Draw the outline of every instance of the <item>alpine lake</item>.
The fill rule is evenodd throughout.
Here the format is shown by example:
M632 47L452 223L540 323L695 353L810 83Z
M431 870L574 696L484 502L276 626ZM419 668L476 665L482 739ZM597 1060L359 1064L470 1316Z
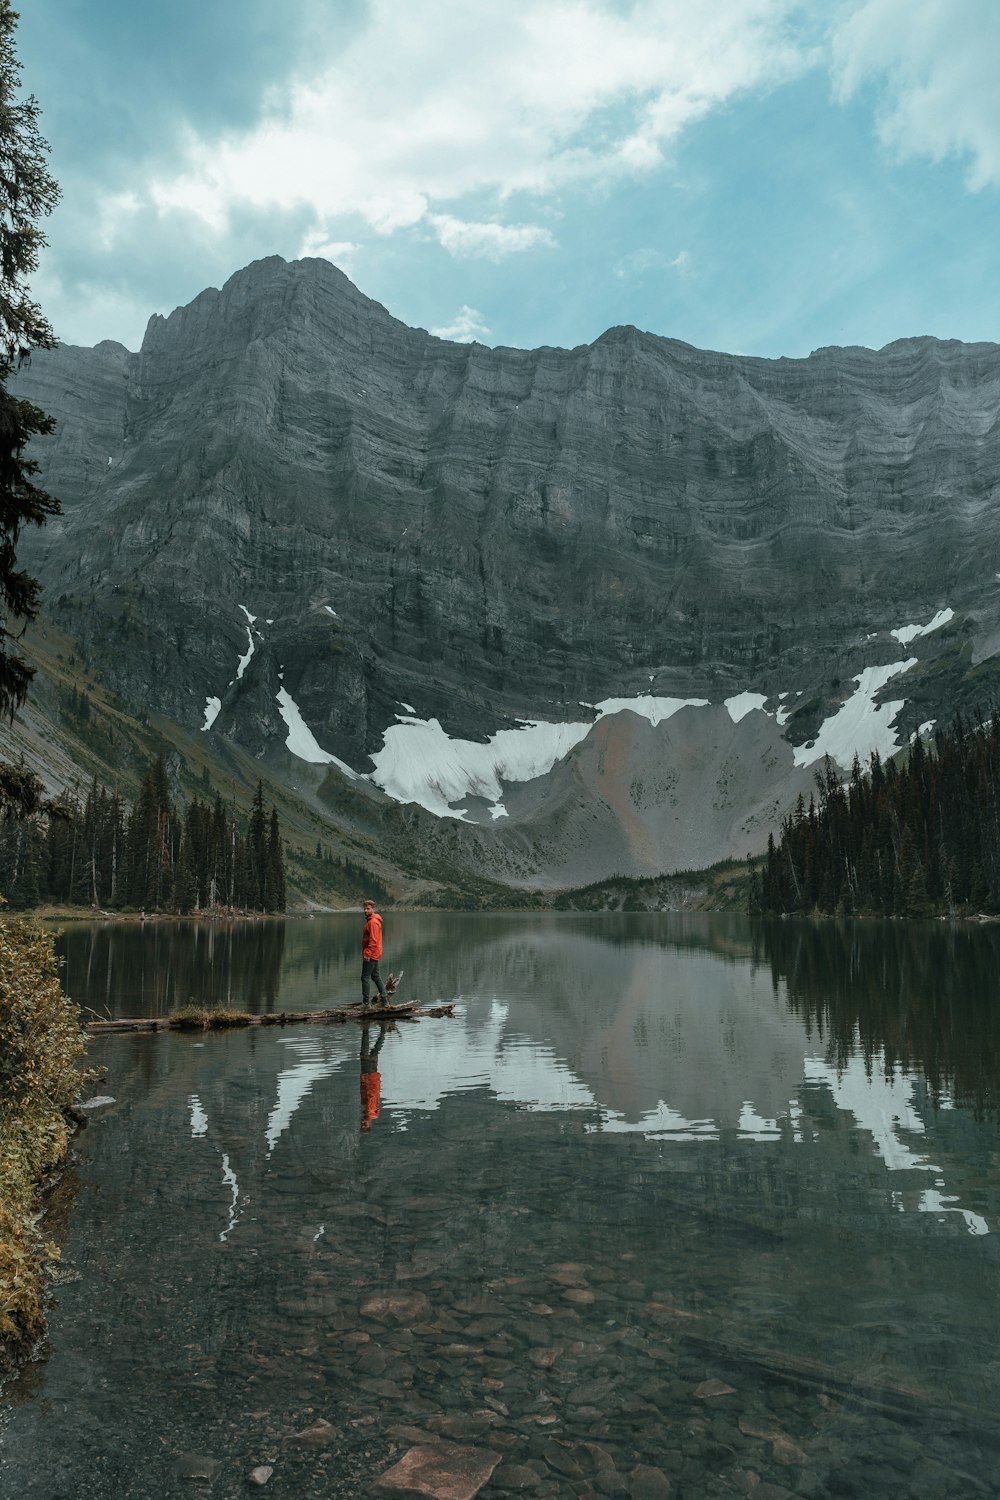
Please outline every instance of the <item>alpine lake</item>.
M53 1500L265 1496L618 1497L689 1500L720 1495L951 1497L1000 1493L1000 927L985 923L771 922L720 915L457 915L387 911L384 971L403 969L399 998L455 1002L454 1014L388 1027L332 1024L94 1037L90 1122L48 1203L45 1230L63 1248L45 1350L0 1392L0 1494ZM101 1016L163 1015L190 1002L262 1012L318 1010L359 998L360 917L346 914L287 921L74 924L59 936L67 992ZM381 1111L362 1128L361 1049L380 1072Z

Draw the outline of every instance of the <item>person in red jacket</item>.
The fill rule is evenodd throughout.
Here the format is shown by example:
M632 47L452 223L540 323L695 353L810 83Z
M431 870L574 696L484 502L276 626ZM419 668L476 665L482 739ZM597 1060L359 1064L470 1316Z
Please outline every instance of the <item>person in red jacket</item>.
M376 986L383 1006L389 1002L379 967L383 949L382 926L382 918L375 909L374 902L369 899L362 904L365 918L362 941L362 1003L366 1008L370 1003L371 987L372 981Z

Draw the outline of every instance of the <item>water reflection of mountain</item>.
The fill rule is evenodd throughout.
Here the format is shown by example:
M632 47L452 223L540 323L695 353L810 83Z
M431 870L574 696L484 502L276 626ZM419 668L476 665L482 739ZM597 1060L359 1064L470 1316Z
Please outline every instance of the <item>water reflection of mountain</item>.
M285 943L285 925L280 919L233 923L155 921L144 925L113 923L71 928L59 935L56 949L64 959L63 984L68 994L81 1005L101 1014L163 1015L190 1003L266 1012L275 1009Z
M956 1101L985 1106L996 1096L990 989L997 955L994 933L886 924L779 923L754 928L744 919L615 919L398 913L387 922L391 963L408 971L407 994L461 999L454 1018L399 1027L382 1053L382 1134L462 1101L485 1126L508 1111L563 1115L570 1135L658 1140L709 1195L731 1192L733 1170L756 1196L778 1193L791 1162L809 1156L813 1175L837 1177L851 1213L873 1192L877 1211L933 1215L981 1236L990 1228L981 1186L968 1168L977 1122ZM264 1163L293 1148L302 1119L317 1113L345 1152L356 1150L359 1126L355 1027L167 1039L119 1038L151 1093L181 1091L190 1135L217 1152L226 1216L218 1231L229 1235ZM174 934L132 933L125 963L105 932L76 936L68 978L71 991L97 1007L100 977L121 1011L146 1008L134 998L136 984L154 976L158 1008L189 995L250 1004L263 981L274 1010L309 1009L358 994L360 921L346 915L237 930L211 950L183 923ZM249 1058L255 1083L251 1126L235 1128L225 1080ZM269 929L286 942L261 950ZM874 1177L864 1163L882 1163Z
M507 1029L547 1045L590 1089L599 1108L630 1123L655 1115L662 1104L687 1121L713 1120L723 1127L737 1127L744 1104L751 1100L757 1113L769 1117L787 1113L789 1100L801 1084L808 1041L804 1025L775 1000L771 985L753 975L746 962L737 966L708 952L640 942L605 943L600 935L553 929L496 949L482 977L484 993L519 1000Z
M978 1111L994 1111L1000 1101L1000 1010L993 1001L1000 967L1000 932L993 927L889 922L778 922L754 924L726 915L486 915L388 912L386 969L405 969L405 994L425 1000L462 997L470 1007L514 1006L504 1032L542 1044L590 1088L598 1105L627 1122L648 1116L664 1102L690 1120L713 1116L723 1128L739 1120L748 1101L762 1118L777 1118L803 1079L803 1058L818 1055L836 1069L857 1058L925 1076L932 1101L945 1095ZM69 994L97 1012L161 1014L191 1001L259 1010L320 1008L358 998L360 916L348 913L300 922L103 924L69 929L59 939Z
M996 927L945 923L773 921L754 925L753 960L770 968L773 984L838 1067L861 1050L869 1066L874 1059L887 1070L921 1071L935 1102L943 1096L982 1115L1000 1109L1000 1007L996 1001L1000 972L1000 932Z

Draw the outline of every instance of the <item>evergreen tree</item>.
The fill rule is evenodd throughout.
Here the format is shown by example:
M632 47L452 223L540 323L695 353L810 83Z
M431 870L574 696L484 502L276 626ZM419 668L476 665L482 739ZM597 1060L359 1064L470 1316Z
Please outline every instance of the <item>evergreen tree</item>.
M287 899L283 852L277 810L272 806L270 820L267 859L267 904L265 909L274 912L284 912Z
M267 910L267 867L268 863L267 822L264 809L262 781L258 781L252 805L246 843L247 861L247 887L243 904L249 909L261 911Z
M247 910L284 912L287 899L283 841L277 811L272 805L269 818L264 812L262 784L258 784L245 834L217 795L214 808L194 797L180 820L170 801L162 756L143 777L134 807L127 813L118 789L110 793L94 779L84 800L76 787L46 810L19 819L0 817L0 891L12 906L24 907L48 900L100 908L112 906L149 910L191 912L213 905L236 906ZM374 888L367 874L360 884Z
M181 840L174 891L174 900L177 911L183 915L198 909L198 888L193 859L192 842L186 828Z
M38 464L24 455L31 438L53 431L53 420L29 402L15 398L7 389L11 376L34 349L54 347L54 333L26 288L45 241L37 221L53 210L59 191L46 166L47 146L38 129L39 108L33 95L20 99L20 65L15 54L14 35L18 17L8 0L0 0L0 713L11 713L23 703L33 671L12 645L17 633L38 614L38 581L16 566L16 552L21 530L25 524L40 525L59 510L59 503L33 483ZM41 804L43 789L38 779L5 761L0 764L0 806L32 811Z
M904 763L885 762L873 753L866 775L856 761L846 790L828 764L817 778L820 803L806 811L802 799L782 826L779 842L770 841L761 876L752 886L754 909L773 912L820 910L915 915L970 906L989 912L1000 910L1000 714L993 712L988 722L979 714L972 728L957 714L950 732L938 730L932 747L915 738Z
M231 881L229 875L229 848L228 827L224 805L221 796L217 794L209 828L205 872L207 905L232 904Z

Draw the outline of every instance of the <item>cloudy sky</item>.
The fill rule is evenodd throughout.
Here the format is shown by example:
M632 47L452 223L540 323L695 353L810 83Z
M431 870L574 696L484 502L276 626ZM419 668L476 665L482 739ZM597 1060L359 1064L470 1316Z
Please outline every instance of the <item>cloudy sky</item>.
M611 325L628 323L704 347L772 356L803 354L826 343L871 345L914 334L1000 341L1000 4L992 0L280 0L23 0L18 42L25 90L37 95L62 194L35 289L60 338L78 344L113 337L137 349L150 313L165 313L263 254L327 256L400 319L449 337L525 347L587 343Z

